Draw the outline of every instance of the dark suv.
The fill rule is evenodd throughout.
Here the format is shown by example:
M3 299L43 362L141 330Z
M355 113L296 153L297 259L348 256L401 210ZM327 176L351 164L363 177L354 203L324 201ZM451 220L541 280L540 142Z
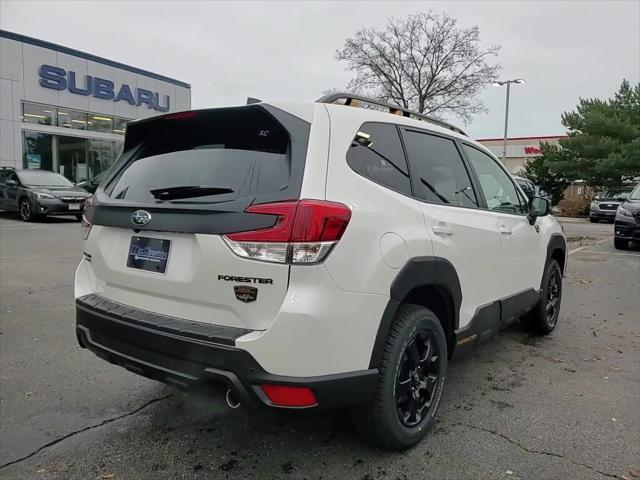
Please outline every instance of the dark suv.
M626 200L618 207L616 212L614 229L615 233L614 242L615 248L624 250L628 249L629 241L640 242L640 183L634 189Z
M31 221L39 217L50 215L74 215L79 221L82 217L85 201L91 194L76 186L62 175L47 170L16 170L12 168L1 168L0 173L0 209L12 212L18 212L23 221Z
M621 203L625 201L633 188L633 186L620 186L622 187L611 188L606 190L591 202L589 216L592 224L604 219L612 223L616 215L616 211Z

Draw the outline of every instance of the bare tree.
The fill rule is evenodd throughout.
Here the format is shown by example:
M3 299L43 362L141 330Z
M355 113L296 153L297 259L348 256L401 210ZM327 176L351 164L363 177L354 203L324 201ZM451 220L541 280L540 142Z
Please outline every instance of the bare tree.
M365 95L436 116L451 115L460 116L467 124L471 119L472 115L485 110L478 94L488 83L496 79L501 66L490 61L498 54L500 46L492 45L485 49L481 49L478 26L462 29L456 27L456 20L445 13L439 14L428 12L415 14L402 19L390 19L385 29L364 28L345 41L344 48L336 51L336 60L347 62L347 69L354 72L356 76L346 85L349 91Z

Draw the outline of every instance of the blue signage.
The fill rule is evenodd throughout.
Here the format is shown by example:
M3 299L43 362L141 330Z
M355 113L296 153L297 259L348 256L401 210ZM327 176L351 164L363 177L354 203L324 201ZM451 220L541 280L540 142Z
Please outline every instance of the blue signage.
M164 95L164 106L160 101L160 94L143 88L132 89L128 84L122 84L116 92L114 81L86 75L82 85L78 85L75 72L66 70L62 68L45 64L40 67L39 71L40 79L39 83L42 87L57 90L67 90L71 93L86 96L92 96L99 99L117 101L125 101L131 105L136 106L146 105L160 112L168 112L170 108L170 95Z

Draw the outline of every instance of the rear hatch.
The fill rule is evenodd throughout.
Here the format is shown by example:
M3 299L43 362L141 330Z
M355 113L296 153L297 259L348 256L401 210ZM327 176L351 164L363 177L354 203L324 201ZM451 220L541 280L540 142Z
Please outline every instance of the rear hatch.
M131 123L127 129L123 154L98 189L86 211L87 220L93 225L84 246L95 281L94 292L115 302L152 312L205 323L254 329L266 329L274 319L286 295L290 268L288 264L247 259L235 254L223 237L228 234L272 228L279 220L279 216L244 212L250 205L299 199L309 134L310 124L277 108L262 104L239 107L183 112Z

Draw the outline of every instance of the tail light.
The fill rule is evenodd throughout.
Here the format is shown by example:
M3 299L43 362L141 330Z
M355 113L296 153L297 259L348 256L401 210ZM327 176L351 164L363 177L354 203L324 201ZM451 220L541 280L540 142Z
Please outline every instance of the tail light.
M350 220L351 212L347 206L339 203L315 200L302 200L298 201L255 205L245 209L247 213L277 216L274 225L269 228L228 234L223 238L232 251L239 256L251 259L277 263L310 264L318 263L324 260L343 234Z
M163 116L161 117L165 120L173 120L192 119L197 117L197 112L190 110L192 111L186 111L171 113Z
M86 216L83 213L82 217L81 224L82 239L85 240L87 239L90 233L92 227L92 223L88 220Z
M81 221L81 225L82 239L85 240L87 239L90 233L92 226L92 222L85 216L87 215L83 213ZM86 210L89 207L93 205L93 196L90 196L85 200L83 208Z

